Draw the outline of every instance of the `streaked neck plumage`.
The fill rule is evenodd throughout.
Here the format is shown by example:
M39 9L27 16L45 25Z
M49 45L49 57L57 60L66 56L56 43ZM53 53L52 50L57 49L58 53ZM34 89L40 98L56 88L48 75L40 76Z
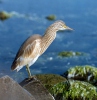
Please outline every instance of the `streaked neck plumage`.
M57 32L54 27L50 26L46 31L44 35L42 37L41 43L42 41L41 46L41 54L45 52L45 51L53 41L56 37L56 32Z

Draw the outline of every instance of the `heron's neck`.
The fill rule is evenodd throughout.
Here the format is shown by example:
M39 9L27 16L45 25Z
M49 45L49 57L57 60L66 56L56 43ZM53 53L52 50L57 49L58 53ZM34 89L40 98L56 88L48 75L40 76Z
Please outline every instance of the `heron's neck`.
M45 51L53 41L56 37L56 31L50 28L48 28L45 33L42 37L42 42L41 40L42 44L41 42L42 46L41 44L42 47L40 48L42 48L41 53L45 52Z

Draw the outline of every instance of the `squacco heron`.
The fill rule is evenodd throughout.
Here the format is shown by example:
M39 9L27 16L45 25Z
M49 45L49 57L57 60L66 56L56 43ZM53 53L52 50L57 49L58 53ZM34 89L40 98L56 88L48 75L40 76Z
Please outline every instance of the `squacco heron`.
M29 67L35 63L39 56L41 56L46 50L56 37L56 35L57 31L62 30L73 30L67 26L66 25L63 21L59 20L57 21L56 21L47 28L44 35L42 36L41 36L37 34L34 35L29 37L29 38L25 40L23 44L21 46L18 52L17 53L15 58L12 64L11 68L12 70L16 70L18 71L25 66L26 66L26 67L28 74L29 78L31 78L31 73Z

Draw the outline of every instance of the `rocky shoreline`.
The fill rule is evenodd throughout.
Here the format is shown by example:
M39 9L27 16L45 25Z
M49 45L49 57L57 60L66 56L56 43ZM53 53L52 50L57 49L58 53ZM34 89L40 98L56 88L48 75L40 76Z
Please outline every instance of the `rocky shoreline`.
M0 78L0 100L97 100L97 89L96 85L97 81L97 69L96 67L85 65L87 66L78 66L70 68L70 69L61 76L62 75L50 74L41 74L32 76L36 78L29 79L27 78L22 81L23 82L18 83L8 76L7 75Z

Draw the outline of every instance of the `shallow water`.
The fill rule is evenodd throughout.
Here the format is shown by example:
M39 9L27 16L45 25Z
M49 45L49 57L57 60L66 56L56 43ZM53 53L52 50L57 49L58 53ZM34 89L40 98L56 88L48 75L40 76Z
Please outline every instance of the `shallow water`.
M42 35L45 32L46 28L54 21L48 21L45 17L51 14L55 14L57 16L57 20L61 19L62 20L70 27L74 29L74 31L72 32L59 32L55 40L48 49L37 61L34 65L30 67L31 69L31 73L33 74L46 73L50 73L61 74L67 70L69 68L73 66L80 65L90 65L97 66L97 41L96 43L97 37L97 1L95 0L94 1L94 2L90 0L74 0L76 1L70 0L56 0L56 2L51 0L38 0L40 1L32 0L3 0L0 4L0 10L8 12L14 15L14 16L4 21L0 21L0 76L6 75L6 74L10 76L16 80L16 81L20 81L27 77L27 73L25 69L26 68L21 69L18 73L14 71L13 72L9 69L15 56L20 46L26 38L32 35L37 33ZM65 50L68 51L77 51L86 53L86 55L85 56L75 57L62 58L58 57L58 53Z

